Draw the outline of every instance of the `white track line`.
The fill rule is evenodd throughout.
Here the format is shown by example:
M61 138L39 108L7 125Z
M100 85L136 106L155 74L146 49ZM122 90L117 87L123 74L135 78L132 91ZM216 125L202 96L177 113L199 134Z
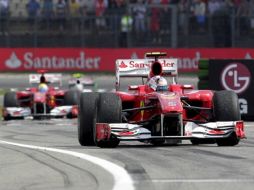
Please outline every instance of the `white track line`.
M247 182L254 183L254 179L168 179L162 180L164 179L160 180L162 179L154 180L156 179L152 180L150 180L154 183L216 183L214 182L219 183L224 183L228 182L233 183L231 182L236 183L242 182L246 183Z
M82 153L71 151L53 148L42 147L38 146L23 144L5 141L0 140L0 144L4 144L16 146L25 148L38 150L45 151L55 152L68 155L86 160L99 166L103 168L107 171L113 175L115 184L114 185L113 190L133 190L135 189L133 183L133 182L130 176L127 172L126 170L119 166L106 160Z

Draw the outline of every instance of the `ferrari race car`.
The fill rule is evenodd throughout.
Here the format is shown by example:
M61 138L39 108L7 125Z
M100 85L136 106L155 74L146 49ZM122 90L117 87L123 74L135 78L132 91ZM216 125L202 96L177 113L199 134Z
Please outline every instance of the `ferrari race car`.
M53 117L63 117L72 118L77 117L77 113L78 95L76 91L69 90L67 91L59 88L61 85L62 74L57 74L51 73L49 74L42 73L38 74L29 74L29 82L32 86L32 87L19 91L13 91L7 92L4 96L3 109L2 113L4 120L21 119L28 117L33 117L33 119L39 119ZM40 91L41 86L47 89L41 89L45 91Z
M108 93L82 93L80 99L80 104L78 116L78 137L79 141L82 146L95 145L102 147L116 147L120 141L129 141L136 140L142 142L150 143L154 145L161 145L165 143L175 144L180 143L184 140L190 140L192 144L215 143L220 146L233 146L238 144L240 140L245 137L244 128L244 124L241 118L237 95L231 91L194 90L192 85L182 85L177 83L177 59L173 59L161 58L167 54L154 52L146 54L147 59L120 59L116 61L116 92ZM128 91L119 91L121 77L141 77L150 79L155 76L162 76L172 81L165 90L161 91L154 90L149 84L149 82L138 85L128 87Z

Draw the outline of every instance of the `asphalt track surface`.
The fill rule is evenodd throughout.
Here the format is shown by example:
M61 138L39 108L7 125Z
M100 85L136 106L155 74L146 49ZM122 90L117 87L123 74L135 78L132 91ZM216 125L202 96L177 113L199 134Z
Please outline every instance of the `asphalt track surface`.
M0 124L0 189L7 190L22 189L20 190L67 189L81 189L90 190L101 189L105 190L110 189L122 189L167 190L171 189L186 190L213 190L217 189L222 190L237 190L235 189L253 190L254 180L254 127L252 122L246 123L246 131L247 139L242 140L239 145L232 147L219 147L214 144L194 146L188 141L183 141L183 143L176 146L168 145L157 147L137 142L121 142L117 148L111 149L103 149L95 147L81 147L78 142L77 137L77 120L58 120L57 119L39 121L25 120L2 122ZM96 80L102 79L101 86L109 88L113 87L111 76L100 76ZM16 81L10 77L8 81L9 84L16 84ZM195 79L189 79L188 77L183 80L191 82L195 85ZM16 86L22 89L25 86Z

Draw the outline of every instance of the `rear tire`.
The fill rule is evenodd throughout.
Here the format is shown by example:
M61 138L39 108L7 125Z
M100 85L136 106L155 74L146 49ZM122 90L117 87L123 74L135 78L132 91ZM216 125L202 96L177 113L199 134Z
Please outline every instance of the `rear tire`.
M66 92L65 91L64 100L64 105L69 106L74 105L78 105L79 97L80 92L76 90L70 90Z
M122 103L120 97L113 93L101 93L100 96L99 100L98 109L97 122L100 123L121 123L121 122ZM96 145L100 147L107 148L112 148L118 146L118 145L120 141L114 136L112 134L109 141L104 141L96 142Z
M213 100L213 112L215 121L236 121L241 120L240 110L238 100L238 96L232 91L222 90L224 91L218 91L214 93ZM240 140L237 136L235 132L225 139L217 139L216 141L219 147L220 146L233 146L238 144Z
M94 130L96 122L97 114L97 105L99 94L97 93L82 93L80 97L80 101L78 117L78 138L80 145L85 146L91 146L95 145L94 138L95 133Z

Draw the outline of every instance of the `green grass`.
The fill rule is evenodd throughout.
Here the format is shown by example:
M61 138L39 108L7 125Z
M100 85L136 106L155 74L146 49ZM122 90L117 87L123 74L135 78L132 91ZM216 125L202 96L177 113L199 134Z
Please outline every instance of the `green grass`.
M0 89L0 96L5 94L7 91L6 89Z

